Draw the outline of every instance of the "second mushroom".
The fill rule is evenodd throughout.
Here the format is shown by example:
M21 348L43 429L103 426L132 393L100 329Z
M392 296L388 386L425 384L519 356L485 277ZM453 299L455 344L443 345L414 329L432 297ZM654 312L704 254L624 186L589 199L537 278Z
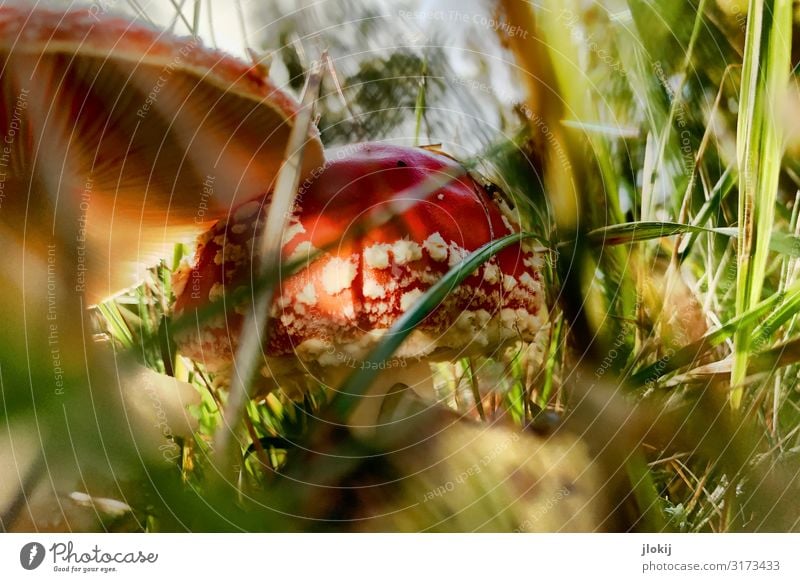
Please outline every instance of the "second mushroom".
M352 369L363 366L368 353L404 312L416 304L425 291L472 252L486 243L518 230L511 212L500 197L493 196L450 157L428 149L366 143L348 152L332 152L316 178L301 185L282 250L285 262L305 261L305 267L281 281L274 300L264 354L263 376L285 389L301 389L310 377L335 388ZM429 361L451 360L475 353L488 354L511 341L531 341L548 319L542 275L543 256L520 243L503 250L473 273L413 330L381 374L377 394L400 382L426 397L434 396ZM186 314L222 300L252 285L254 242L261 231L271 194L238 206L199 239L193 263L175 273L176 314ZM225 306L224 314L204 321L176 338L181 352L224 379L229 376L243 318L250 301ZM427 178L447 172L461 175L421 200L403 199ZM364 228L372 212L400 207L404 208L380 227Z

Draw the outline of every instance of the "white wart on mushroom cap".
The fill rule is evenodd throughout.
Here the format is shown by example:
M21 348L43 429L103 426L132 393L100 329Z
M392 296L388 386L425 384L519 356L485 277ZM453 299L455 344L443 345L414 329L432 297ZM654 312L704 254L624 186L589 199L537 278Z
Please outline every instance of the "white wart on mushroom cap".
M77 281L91 303L136 283L146 267L172 248L177 237L195 237L225 215L230 207L258 195L271 185L282 162L298 106L293 99L270 82L264 70L204 46L198 38L175 36L142 23L85 8L64 12L16 5L0 7L0 87L3 103L0 112L0 131L11 150L3 160L5 198L0 219L10 228L26 233L26 244L35 250L55 225L62 231L73 225L74 232L60 232L62 239L71 243L79 237L87 242L86 281ZM325 163L316 128L311 128L304 158L306 172Z
M457 167L449 157L420 148L398 147L374 143L361 145L356 153L342 157L331 154L332 161L317 179L302 185L291 221L284 237L284 260L311 259L304 269L283 280L272 308L272 321L265 354L279 371L282 361L315 362L323 366L349 365L362 359L404 312L413 306L427 289L474 250L515 230L497 202L471 177L465 174L410 207L383 226L363 233L365 215L400 199L401 194L434 174ZM397 358L442 358L478 350L485 353L511 340L531 340L546 321L547 311L540 271L543 257L520 245L512 245L479 268L460 285L411 334L396 354ZM262 224L270 196L244 204L200 238L194 262L176 276L176 311L179 315L208 305L251 282L253 241ZM181 351L213 370L224 370L231 362L246 305L238 305L196 331L182 333L178 340Z

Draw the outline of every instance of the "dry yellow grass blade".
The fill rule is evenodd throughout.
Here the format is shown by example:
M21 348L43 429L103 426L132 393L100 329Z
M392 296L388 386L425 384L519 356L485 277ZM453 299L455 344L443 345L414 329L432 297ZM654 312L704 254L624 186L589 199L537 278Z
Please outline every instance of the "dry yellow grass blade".
M562 122L565 118L562 92L566 89L560 84L552 62L547 38L543 35L531 5L517 0L502 0L501 5L512 29L524 31L526 34L514 34L505 39L515 56L518 66L517 75L527 90L527 105L523 111L528 120L538 151L543 153L546 165L545 180L548 191L555 194L549 197L558 226L568 231L575 229L580 210L580 202L575 187L577 182L573 173L571 145L564 134Z

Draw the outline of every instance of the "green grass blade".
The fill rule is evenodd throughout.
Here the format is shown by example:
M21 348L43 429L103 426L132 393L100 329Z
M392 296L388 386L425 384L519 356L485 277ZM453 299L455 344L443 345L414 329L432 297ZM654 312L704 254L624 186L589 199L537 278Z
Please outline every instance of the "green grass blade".
M775 206L782 153L781 123L773 116L779 110L778 103L787 85L791 59L792 2L788 0L774 0L770 2L750 0L748 18L737 131L737 157L739 169L738 248L739 268L736 287L736 314L743 314L759 302L766 271L770 237L774 221ZM751 331L750 326L743 326L734 334L734 358L731 376L731 390L730 402L733 409L740 408L743 395L742 384L746 376L750 351Z
M601 244L609 246L633 243L682 234L693 233L713 233L726 234L726 232L711 228L671 222L660 222L642 221L610 225L590 231L587 235L589 242Z
M639 520L640 526L644 531L657 532L670 531L666 516L663 499L659 494L650 469L640 455L636 455L626 463L625 468L631 483L633 494L639 508Z
M755 330L752 336L753 337L752 344L754 351L760 351L777 330L795 316L800 310L800 291L796 291L787 295L785 299L773 313L761 323Z
M98 310L106 320L111 335L117 341L126 349L131 349L134 345L134 341L132 333L119 308L115 300L112 299L97 305Z
M666 237L687 234L715 234L734 238L738 238L739 233L737 228L721 227L711 228L693 225L670 222L652 222L646 221L618 224L596 229L588 233L587 237L590 242L609 246L631 244ZM800 258L800 236L779 231L772 231L768 245L769 250L791 257Z

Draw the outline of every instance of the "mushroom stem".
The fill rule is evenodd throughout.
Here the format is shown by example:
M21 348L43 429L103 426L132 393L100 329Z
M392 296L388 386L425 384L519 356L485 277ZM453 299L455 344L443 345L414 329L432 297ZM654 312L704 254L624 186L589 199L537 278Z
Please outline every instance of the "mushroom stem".
M397 421L403 419L385 408L391 393L417 400L421 399L429 403L436 402L436 393L434 387L433 372L427 359L405 359L389 361L387 368L381 371L348 420L350 428L364 437L374 431L377 426L387 422L387 418ZM326 370L322 378L325 383L335 390L340 389L354 370L354 366L337 366Z

